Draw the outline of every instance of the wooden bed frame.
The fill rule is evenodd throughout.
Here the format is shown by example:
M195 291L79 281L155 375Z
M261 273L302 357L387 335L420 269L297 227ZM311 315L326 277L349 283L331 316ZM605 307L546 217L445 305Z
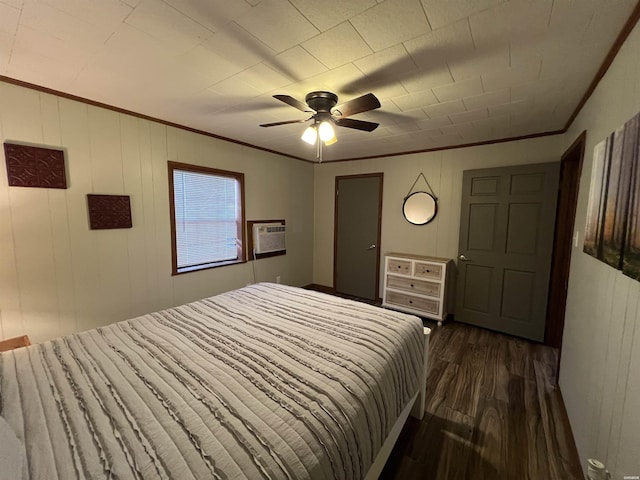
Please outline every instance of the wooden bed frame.
M14 349L32 345L27 335L17 337L11 338L0 341L0 352L8 351Z

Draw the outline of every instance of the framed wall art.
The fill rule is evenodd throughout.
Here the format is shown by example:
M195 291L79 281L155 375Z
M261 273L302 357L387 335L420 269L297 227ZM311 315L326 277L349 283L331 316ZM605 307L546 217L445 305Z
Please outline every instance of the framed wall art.
M640 280L640 175L638 162L640 161L640 112L594 147L593 165L589 196L589 200L584 243L584 252L613 267L620 270L629 277Z
M4 148L8 182L8 186L67 189L67 184L64 154L64 150L4 142Z
M130 202L130 197L127 195L109 195L87 194L90 230L105 229L132 228L132 222Z

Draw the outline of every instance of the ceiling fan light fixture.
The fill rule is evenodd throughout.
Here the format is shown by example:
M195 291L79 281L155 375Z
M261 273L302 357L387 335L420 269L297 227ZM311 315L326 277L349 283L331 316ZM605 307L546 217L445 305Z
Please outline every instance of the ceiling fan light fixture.
M325 120L321 122L318 129L318 133L321 140L325 142L329 142L335 138L335 132L330 122Z
M316 130L315 125L311 125L313 126L310 126L306 129L301 137L302 140L311 145L314 145L317 139L318 134Z
M312 114L305 120L291 120L262 124L261 127L269 127L299 123L304 123L311 120L312 124L306 128L301 137L303 141L316 148L316 159L321 162L323 144L328 146L337 142L334 125L362 131L372 132L380 124L371 122L349 118L353 115L380 108L380 103L373 93L368 93L337 106L338 96L332 92L322 91L314 91L305 95L305 104L288 95L273 95L276 99L303 112Z

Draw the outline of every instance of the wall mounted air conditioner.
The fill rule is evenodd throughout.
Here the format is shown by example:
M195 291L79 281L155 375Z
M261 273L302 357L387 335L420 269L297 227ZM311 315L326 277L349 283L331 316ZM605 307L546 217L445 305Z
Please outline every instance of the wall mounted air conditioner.
M253 234L254 254L260 254L283 251L286 250L285 236L286 230L284 224L276 223L253 224Z

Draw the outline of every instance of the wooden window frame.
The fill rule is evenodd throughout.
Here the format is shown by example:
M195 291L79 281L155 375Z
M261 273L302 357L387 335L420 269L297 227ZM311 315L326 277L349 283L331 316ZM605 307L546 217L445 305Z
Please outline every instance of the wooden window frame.
M197 165L168 161L168 168L169 191L170 211L171 237L172 263L172 276L201 271L214 268L246 262L246 254L244 229L245 215L244 174L239 172L235 172ZM175 213L175 200L173 176L174 170L186 171L203 174L226 177L235 179L239 185L240 192L238 200L239 204L240 217L236 221L236 235L237 259L217 262L199 266L189 267L184 267L179 272L177 264L177 247Z

